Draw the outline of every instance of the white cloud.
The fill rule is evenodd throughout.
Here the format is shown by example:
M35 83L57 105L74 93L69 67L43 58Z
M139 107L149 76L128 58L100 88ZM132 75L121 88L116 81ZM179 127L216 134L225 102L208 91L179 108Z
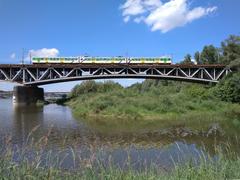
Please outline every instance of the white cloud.
M126 23L130 20L130 16L126 16L125 18L124 16L124 22L126 22Z
M55 48L50 49L44 48L42 49L34 50L30 50L28 54L30 55L28 56L35 57L33 56L38 57L57 57L59 54L59 50Z
M121 11L122 9L122 14L124 18L124 22L129 22L133 17L133 21L137 23L143 22L150 27L152 31L160 30L163 34L175 28L183 26L195 20L203 17L207 15L216 11L217 6L204 8L205 7L196 7L191 9L189 5L188 0L170 0L164 3L160 0L127 0L124 4L120 6Z
M13 52L10 56L11 59L15 59L16 58L16 54L14 53Z

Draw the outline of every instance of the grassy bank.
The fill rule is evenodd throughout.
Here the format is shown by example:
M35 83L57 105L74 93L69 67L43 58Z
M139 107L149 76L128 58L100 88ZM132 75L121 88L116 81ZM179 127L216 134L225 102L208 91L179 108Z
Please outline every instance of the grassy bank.
M147 80L140 84L135 84L128 88L124 88L117 84L111 82L97 83L92 81L86 82L76 87L72 93L72 99L68 104L72 107L74 115L88 124L102 131L122 132L127 131L140 131L157 130L162 128L173 127L186 126L199 131L208 129L211 124L218 123L229 132L240 127L240 105L222 101L214 96L214 89L209 86L206 86L194 84Z
M165 180L174 179L172 180L179 179L185 179L200 180L205 179L212 180L231 179L235 179L240 177L239 169L240 163L239 159L235 161L222 161L221 164L211 165L201 165L200 167L196 168L189 166L182 168L176 168L172 173L168 174L159 173L153 170L145 171L147 172L138 173L130 170L128 171L123 171L115 169L107 170L103 170L99 172L95 172L90 169L85 170L83 173L70 172L58 170L51 169L45 170L47 169L37 168L31 167L27 165L18 165L10 164L6 162L0 162L0 178L3 179L97 179L107 179L112 180L117 179L115 180L126 179L137 179L135 180L144 179L167 179Z
M57 167L56 161L54 161L54 164L48 164L48 161L44 161L41 157L41 152L37 152L38 156L32 157L31 156L27 158L22 156L22 162L17 162L12 159L14 159L13 152L7 150L7 155L1 152L0 159L0 179L15 179L77 179L117 179L167 179L187 179L200 180L205 179L212 180L231 179L235 179L240 178L240 173L239 169L240 163L240 158L236 155L229 153L228 159L222 155L220 151L217 155L218 159L213 160L206 156L203 156L200 161L196 166L194 159L190 162L185 165L181 166L175 164L174 168L170 170L163 169L154 164L148 168L140 171L136 171L130 165L128 168L122 169L112 165L110 167L106 167L102 164L98 164L94 166L90 158L88 161L91 163L84 163L79 169L67 170L62 169ZM65 158L59 154L54 154L54 158L55 157L61 162ZM78 157L72 154L74 160ZM51 152L49 156L51 158Z

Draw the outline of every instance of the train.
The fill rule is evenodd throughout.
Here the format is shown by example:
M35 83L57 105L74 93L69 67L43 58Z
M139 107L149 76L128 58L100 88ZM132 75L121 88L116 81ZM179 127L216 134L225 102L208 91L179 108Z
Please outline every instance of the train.
M93 64L97 63L102 64L172 64L172 59L170 56L152 57L121 57L123 56L115 57L97 57L84 56L80 57L32 57L32 59L31 59L33 64Z

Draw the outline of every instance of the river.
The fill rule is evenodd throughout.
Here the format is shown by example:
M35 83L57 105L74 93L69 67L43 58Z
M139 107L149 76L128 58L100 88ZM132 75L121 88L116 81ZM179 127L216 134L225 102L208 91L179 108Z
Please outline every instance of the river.
M207 154L214 158L215 156L214 148L226 140L216 137L196 138L187 138L183 139L179 138L157 136L151 133L145 134L105 134L96 131L79 120L76 120L73 116L70 108L66 106L62 106L54 104L46 105L42 107L25 107L19 108L13 106L11 99L0 99L0 132L1 138L10 137L13 144L20 147L26 143L26 141L32 141L37 142L42 137L47 136L48 138L47 146L43 146L46 150L61 151L61 153L68 153L73 147L82 159L92 158L94 153L94 159L101 159L102 162L106 164L109 160L110 156L114 165L124 166L129 159L132 166L137 169L145 167L153 162L164 169L169 169L177 162L183 163L188 161L193 158L197 158L202 155ZM62 166L65 168L76 168L76 162L72 162L70 156L63 161ZM0 145L4 145L2 140Z

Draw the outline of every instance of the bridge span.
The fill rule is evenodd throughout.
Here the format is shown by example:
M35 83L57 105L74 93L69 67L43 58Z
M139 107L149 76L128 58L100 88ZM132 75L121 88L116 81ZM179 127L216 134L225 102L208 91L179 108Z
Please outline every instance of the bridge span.
M38 88L37 86L70 81L97 79L129 78L144 78L161 79L185 81L201 83L216 83L229 73L231 72L231 69L223 65L171 65L149 64L35 64L31 65L17 64L2 64L0 67L0 81L5 81L18 83L22 86L14 86L13 99L14 104L21 105L35 104L38 100L44 101L44 91L42 88Z
M0 67L0 80L19 83L20 84L28 86L36 86L63 82L80 80L99 79L127 78L143 78L162 79L175 80L195 82L202 83L216 83L232 70L223 65L171 65L149 64L77 64L46 64L24 65L2 64Z

